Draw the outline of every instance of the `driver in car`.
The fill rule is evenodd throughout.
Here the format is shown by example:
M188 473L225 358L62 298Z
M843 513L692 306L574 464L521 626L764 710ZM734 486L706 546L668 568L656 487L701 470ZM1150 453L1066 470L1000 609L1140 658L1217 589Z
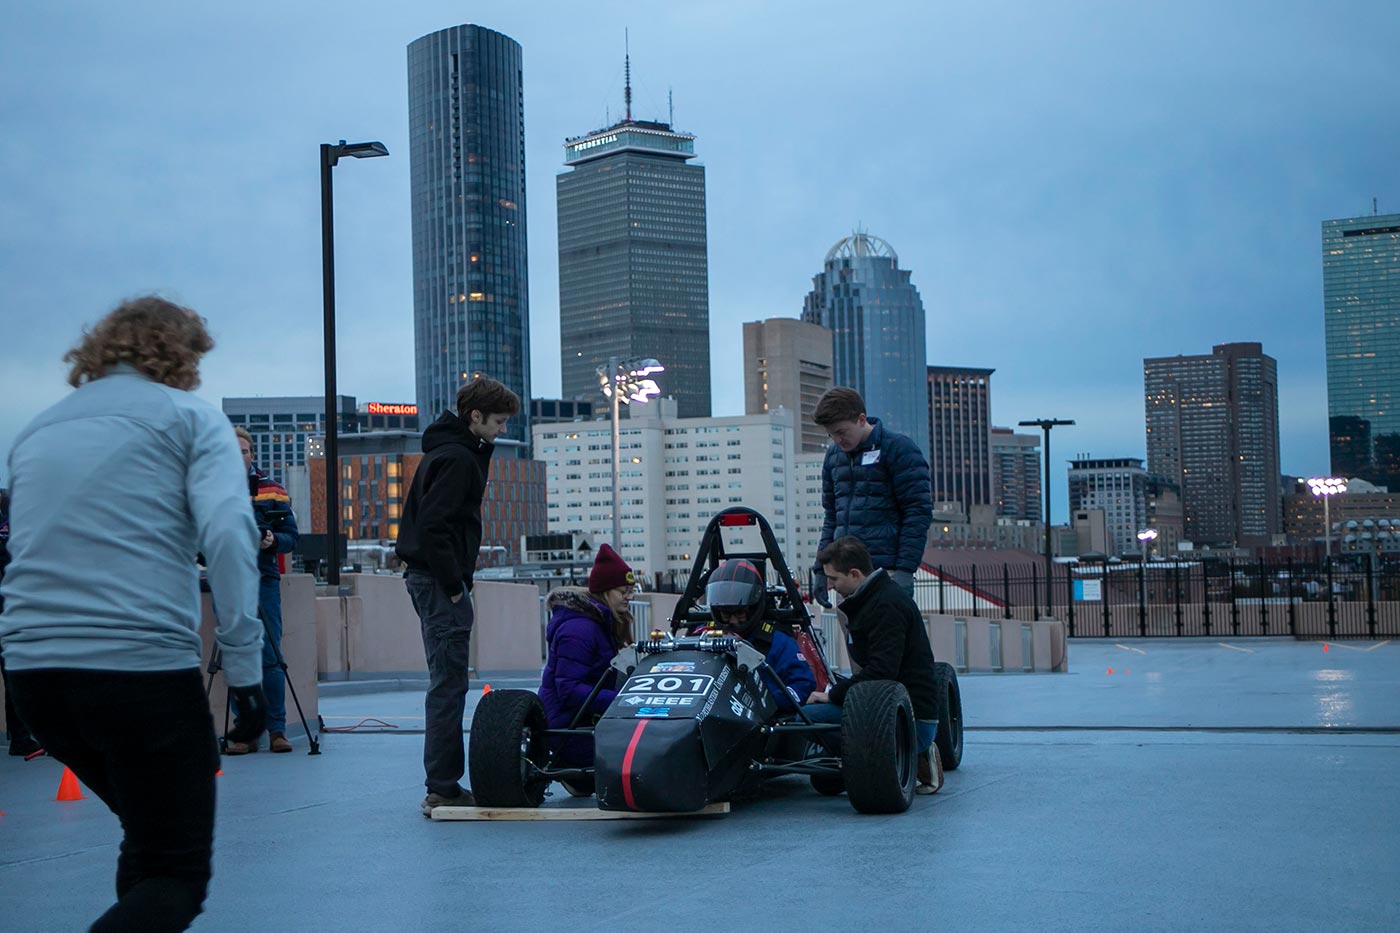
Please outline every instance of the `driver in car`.
M717 625L742 638L764 653L768 667L781 679L781 683L765 672L765 681L777 697L780 712L795 712L798 706L807 703L816 686L814 677L795 640L770 619L766 619L767 597L765 581L753 562L733 557L720 563L710 575L706 588L706 601Z

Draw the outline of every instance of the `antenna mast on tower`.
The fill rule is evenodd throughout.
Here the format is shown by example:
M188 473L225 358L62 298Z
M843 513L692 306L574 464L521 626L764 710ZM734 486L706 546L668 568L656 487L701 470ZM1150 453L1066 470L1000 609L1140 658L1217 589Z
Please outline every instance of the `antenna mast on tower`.
M630 82L630 41L629 30L625 29L625 106L626 110L625 119L627 122L631 122L632 118L631 106L632 94Z
M668 125L674 128L674 114L673 93L672 89L668 86Z

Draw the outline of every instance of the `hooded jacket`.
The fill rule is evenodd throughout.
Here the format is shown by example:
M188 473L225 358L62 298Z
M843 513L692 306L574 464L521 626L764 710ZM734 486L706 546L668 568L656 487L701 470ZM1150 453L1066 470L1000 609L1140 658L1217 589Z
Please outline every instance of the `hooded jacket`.
M604 712L617 695L616 678L608 666L618 651L611 640L615 617L609 608L583 588L560 588L551 593L545 602L550 615L546 631L548 654L539 691L550 728L567 728L584 704L593 688L600 680L606 679L603 689L599 690L582 722L588 724L592 715ZM592 740L581 736L556 738L556 761L570 765L592 764Z
M866 546L876 567L913 573L920 566L932 517L930 474L926 457L908 436L886 429L877 417L867 419L874 427L865 443L849 454L833 443L828 449L822 467L822 499L824 518L818 546L819 551L836 538L850 535L859 538Z
M472 433L467 423L452 412L444 412L423 434L424 459L420 462L404 504L395 552L408 568L430 574L449 597L470 589L482 536L481 504L486 490L493 445Z
M858 590L842 602L841 607L849 622L848 647L851 658L861 667L858 673L833 685L829 692L830 702L841 705L846 693L855 683L871 680L897 680L908 689L916 719L929 720L938 718L934 680L934 657L922 617L912 598L882 569L876 569Z

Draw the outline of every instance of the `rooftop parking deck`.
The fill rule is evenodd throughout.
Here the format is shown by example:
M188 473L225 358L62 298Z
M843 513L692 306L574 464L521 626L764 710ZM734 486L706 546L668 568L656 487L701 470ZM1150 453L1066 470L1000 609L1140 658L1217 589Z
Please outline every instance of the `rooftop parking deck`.
M783 778L724 817L651 822L436 823L420 817L421 698L413 692L322 693L320 711L332 727L375 717L405 733L327 734L320 757L261 754L223 762L213 886L197 930L354 930L955 929L1117 930L1400 929L1400 643L1188 640L1075 641L1069 675L964 675L961 682L968 730L964 763L936 797L918 797L906 815L858 816L842 797L820 798L799 778ZM97 799L54 803L60 768L55 761L0 759L0 927L17 930L81 930L109 905L119 832L115 820ZM533 685L524 679L485 676L494 687Z

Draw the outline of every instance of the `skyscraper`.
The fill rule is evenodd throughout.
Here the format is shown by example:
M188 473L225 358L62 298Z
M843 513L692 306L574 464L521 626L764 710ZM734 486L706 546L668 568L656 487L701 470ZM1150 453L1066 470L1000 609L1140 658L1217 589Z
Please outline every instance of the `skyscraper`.
M1068 473L1069 507L1072 513L1084 510L1100 509L1104 513L1109 555L1138 554L1141 545L1135 535L1146 528L1146 473L1139 458L1081 459L1072 460Z
M635 120L631 113L630 67L623 121L564 142L566 171L557 177L562 394L566 398L599 398L597 370L610 358L656 358L667 368L660 384L664 395L676 397L680 418L707 417L711 414L707 244L704 166L688 163L695 158L693 135L673 131L669 123Z
M930 469L932 497L935 502L959 502L965 514L971 514L972 506L993 503L991 454L990 377L994 370L989 369L937 366L928 366L926 371L929 414L929 444L927 453Z
M1333 475L1363 478L1394 490L1400 487L1400 213L1327 221L1322 224L1324 309L1331 465Z
M822 395L833 386L832 334L826 328L796 319L772 318L765 321L743 323L743 347L746 415L760 414L783 406L798 415L799 452L824 451L829 443L826 433L813 419L816 405Z
M1041 481L1040 436L1032 434L1017 434L1011 428L992 427L990 441L993 499L996 516L1040 522L1041 518Z
M526 229L526 193L521 48L513 39L483 27L463 24L423 36L408 46L409 123L412 220L416 391L421 423L429 424L444 410L452 410L460 383L483 373L497 378L520 396L524 409L510 424L507 437L528 442L530 386Z
M910 282L910 272L899 268L897 255L888 242L860 231L836 243L826 254L823 271L813 277L813 288L804 301L803 319L833 330L835 384L853 387L862 395L869 413L887 426L912 438L921 450L928 451L928 410L924 307L916 287Z
M1250 546L1266 545L1281 530L1277 377L1276 360L1262 352L1260 343L1234 343L1215 346L1211 354L1144 359L1148 470L1181 489L1184 539L1199 545Z

